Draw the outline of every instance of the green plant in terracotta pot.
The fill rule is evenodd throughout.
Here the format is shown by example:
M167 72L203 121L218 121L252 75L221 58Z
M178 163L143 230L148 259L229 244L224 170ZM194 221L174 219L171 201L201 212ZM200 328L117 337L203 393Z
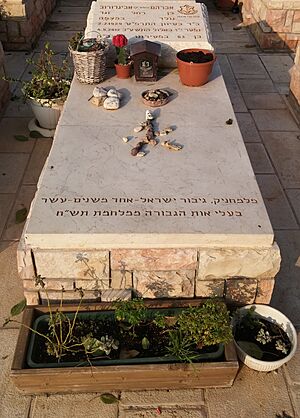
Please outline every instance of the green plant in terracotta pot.
M130 76L131 62L126 47L128 43L128 40L125 35L119 34L116 35L112 37L112 44L115 46L117 55L117 60L115 63L115 67L118 79L119 78L123 78L121 79L129 78Z

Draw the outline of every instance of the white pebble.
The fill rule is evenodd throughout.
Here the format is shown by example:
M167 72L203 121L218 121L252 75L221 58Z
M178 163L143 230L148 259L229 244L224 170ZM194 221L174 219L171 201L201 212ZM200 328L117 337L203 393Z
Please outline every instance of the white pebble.
M114 97L109 97L107 98L106 98L103 104L103 107L108 110L115 110L119 108L120 104L120 102L118 98Z
M107 91L101 87L95 87L93 91L93 96L97 98L106 97L107 95Z
M146 152L140 151L142 152L139 152L135 155L139 157L144 157L146 154Z
M116 97L120 99L121 99L121 95L122 96L120 92L119 92L115 89L111 89L107 92L107 96L110 97Z
M146 110L146 120L153 120L155 118L150 110Z
M127 143L129 140L129 138L127 137L123 137L122 139L124 143Z

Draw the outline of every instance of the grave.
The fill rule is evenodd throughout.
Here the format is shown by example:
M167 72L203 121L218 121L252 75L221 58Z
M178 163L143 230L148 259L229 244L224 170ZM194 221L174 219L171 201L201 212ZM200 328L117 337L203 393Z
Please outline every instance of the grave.
M50 299L58 300L64 286L64 300L75 300L74 287L83 288L85 299L104 301L128 297L132 288L142 297L170 297L219 296L238 303L269 303L274 284L274 278L279 269L280 257L271 226L243 141L218 64L215 64L209 83L199 88L192 88L181 85L176 69L165 70L158 82L136 82L133 77L124 81L110 74L100 86L117 88L123 95L121 108L112 112L89 104L94 86L82 85L74 78L56 133L51 151L40 178L37 192L30 211L18 252L18 264L28 303L33 304L45 301L45 292L35 289L33 275L44 276ZM163 88L173 92L170 103L154 111L157 131L172 126L174 130L167 138L183 146L181 152L169 151L159 145L147 148L145 157L132 157L131 150L143 133L134 133L133 129L145 119L146 108L141 99L141 92L152 88ZM167 5L162 0L150 5ZM124 135L131 137L128 143L123 142Z

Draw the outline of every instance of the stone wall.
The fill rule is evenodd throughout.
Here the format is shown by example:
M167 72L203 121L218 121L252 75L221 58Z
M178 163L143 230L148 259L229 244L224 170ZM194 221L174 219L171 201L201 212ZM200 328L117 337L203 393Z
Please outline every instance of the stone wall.
M55 6L56 0L0 0L0 38L6 50L29 50L37 40L40 34L47 17L51 12Z
M9 83L8 81L1 79L5 76L4 61L5 57L1 42L0 40L0 114L4 108L5 105L9 99L10 98Z
M300 120L300 44L298 44L295 60L295 62L294 66L291 71L291 76L290 93L290 97L289 97L294 110L297 115L299 120Z
M74 292L74 288L82 288L84 292L84 299L91 301L109 301L121 298L130 298L132 289L136 295L146 298L181 297L223 297L228 301L235 303L269 303L271 298L274 285L274 278L280 268L280 253L277 245L267 248L240 248L218 249L211 248L191 249L139 249L85 250L46 250L25 248L21 242L18 254L18 264L20 276L23 281L25 296L29 304L45 303L47 298L46 289L51 300L59 301L61 296L61 288L64 287L64 300L70 302L79 298L79 294ZM46 287L39 290L35 285L35 276L44 277Z
M300 39L300 0L243 0L242 12L244 24L249 27L262 49L276 49L282 50L286 49L295 50Z

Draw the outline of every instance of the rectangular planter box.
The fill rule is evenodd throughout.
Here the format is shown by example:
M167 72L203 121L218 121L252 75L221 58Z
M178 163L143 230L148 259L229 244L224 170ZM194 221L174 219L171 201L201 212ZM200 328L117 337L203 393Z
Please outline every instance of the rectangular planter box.
M24 327L21 327L13 361L11 373L11 378L18 389L25 394L57 393L94 392L114 390L171 389L217 387L231 387L239 369L235 349L232 343L225 346L225 361L185 364L180 363L160 364L141 364L102 366L57 368L36 368L32 369L26 368L26 357L30 336L30 331ZM163 300L145 301L146 306L150 308L162 308L195 306L199 305L199 300L191 299L183 300ZM23 324L30 326L35 318L48 312L47 306L27 307L23 315ZM112 310L112 303L96 303L82 306L81 311L102 311ZM73 311L77 308L71 305L62 307L64 311Z

